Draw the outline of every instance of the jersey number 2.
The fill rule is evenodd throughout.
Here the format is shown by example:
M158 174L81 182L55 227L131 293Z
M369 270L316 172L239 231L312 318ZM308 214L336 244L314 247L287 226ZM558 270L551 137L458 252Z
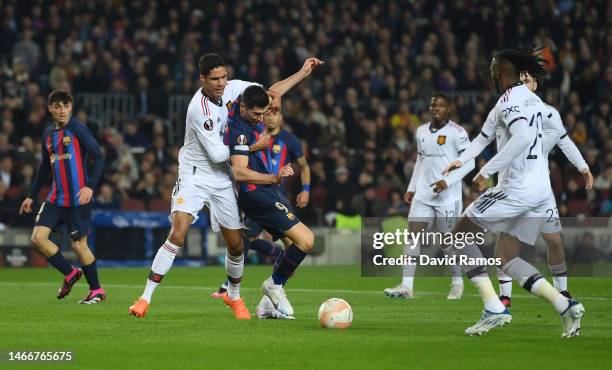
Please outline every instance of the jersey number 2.
M529 155L525 158L530 159L537 159L537 154L532 154L533 149L536 147L539 138L541 137L540 128L542 121L542 116L541 112L537 112L539 113L533 115L530 122L529 127L532 127L535 121L535 126L536 132L534 141L529 150Z

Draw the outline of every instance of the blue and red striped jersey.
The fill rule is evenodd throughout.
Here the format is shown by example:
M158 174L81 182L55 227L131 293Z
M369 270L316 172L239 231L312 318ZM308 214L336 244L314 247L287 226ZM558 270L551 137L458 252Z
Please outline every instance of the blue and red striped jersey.
M80 205L77 195L81 188L88 187L93 190L100 179L103 170L104 158L102 151L88 128L76 118L71 117L68 123L60 128L50 127L44 133L42 143L42 160L28 197L35 199L43 184L52 173L52 185L46 201L60 207L71 207ZM90 177L87 172L87 166L88 158L94 159Z
M277 175L282 167L289 163L294 163L299 158L303 156L303 152L300 141L298 139L295 135L283 129L278 134L272 135L267 152L267 156L270 161L270 166L273 174Z
M271 164L268 157L267 150L261 150L253 152L249 152L249 146L254 144L258 141L259 137L265 128L263 123L252 124L244 119L240 116L240 99L236 99L228 112L227 129L224 140L225 144L229 146L230 155L243 155L249 157L248 168L254 171L266 174L273 174ZM238 183L240 191L251 191L261 187L268 187L272 185L260 185L245 183Z

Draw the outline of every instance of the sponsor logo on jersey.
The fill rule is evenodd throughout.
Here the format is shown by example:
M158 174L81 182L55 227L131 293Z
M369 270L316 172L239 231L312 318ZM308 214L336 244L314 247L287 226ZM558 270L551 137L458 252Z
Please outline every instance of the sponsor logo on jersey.
M437 139L437 143L440 145L444 145L446 142L446 136L444 135L439 135Z
M243 145L247 144L247 139L245 135L243 134L242 134L238 136L237 141L238 144Z
M53 164L57 161L60 160L69 160L73 157L72 156L70 153L66 153L61 155L58 155L54 153L53 152L50 156L50 163Z
M71 137L69 136L65 136L62 138L62 142L64 146L68 146L71 142Z
M211 119L207 119L203 124L203 126L206 130L211 131L213 130L213 121Z
M507 118L512 115L520 113L519 106L512 106L502 110L502 115L505 117L503 118Z

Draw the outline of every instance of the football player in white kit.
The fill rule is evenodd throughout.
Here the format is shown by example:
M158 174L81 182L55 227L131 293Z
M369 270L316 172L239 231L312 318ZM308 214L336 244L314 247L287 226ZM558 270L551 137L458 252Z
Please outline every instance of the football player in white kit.
M417 145L418 156L408 188L404 197L405 202L410 205L410 211L408 217L410 232L420 232L429 227L434 227L439 233L446 233L451 231L463 208L462 197L462 178L475 167L474 160L466 162L466 165L444 177L442 175L443 170L449 162L456 158L469 146L470 142L466 131L458 124L449 120L450 109L448 97L443 94L437 94L432 97L429 110L432 118L431 122L425 123L417 129L415 137ZM385 289L384 293L390 297L404 298L409 299L413 297L413 287L416 264L405 264L403 268L403 274L402 283L395 287ZM452 275L451 288L447 299L460 299L464 288L461 269L459 265L452 265ZM421 245L405 245L404 254L416 257L420 255ZM447 257L452 251L452 246L441 248Z
M228 162L229 158L229 149L223 142L228 114L228 107L249 86L256 83L234 80L228 81L225 63L218 54L209 53L202 56L199 61L201 88L195 93L188 106L184 144L179 153L179 175L172 195L171 216L172 226L167 240L159 249L154 259L144 292L129 309L131 316L144 317L148 310L153 292L172 265L178 249L183 246L189 227L197 220L199 211L206 205L210 212L211 228L215 231L221 231L227 246L225 265L229 283L227 294L224 298L224 302L233 309L236 319L250 319L250 314L243 301L240 297L239 288L244 266L242 231L243 227L239 213ZM304 78L319 63L316 58L308 58L301 71L273 85L269 90L270 96L279 97ZM265 148L269 139L264 137L251 147L251 151Z
M480 191L484 190L486 180L499 171L498 185L483 194L467 208L462 219L457 225L454 232L476 232L486 229L498 234L495 255L501 259L502 271L516 279L528 291L549 301L561 316L563 327L562 337L573 337L579 334L581 317L585 314L583 305L562 295L544 279L536 268L519 257L520 243L507 241L514 239L533 245L537 238L540 227L540 220L544 218L551 190L546 159L543 154L542 137L543 116L548 110L539 98L520 81L520 72L527 72L536 78L546 74L540 58L526 51L507 49L496 54L491 63L491 75L499 92L503 92L490 115L493 123L493 131L483 133L488 136L495 135L499 152L483 167L473 181ZM464 331L469 335L480 335L510 322L512 318L509 311L499 300L484 265L479 264L461 266L479 291L484 304L484 311L477 323ZM481 258L482 254L477 246L469 245L464 248L457 249L456 253L471 258ZM461 162L457 161L450 164L445 172L461 167Z
M565 296L571 298L567 285L567 270L564 246L561 236L562 227L554 195L551 191L546 208L546 214L540 228L540 233L547 246L547 254L548 266L553 278L553 286ZM558 111L553 107L545 103L544 104L548 111L543 114L543 148L544 156L548 161L548 155L554 147L558 146L569 160L584 177L587 191L593 187L593 178L588 165L573 142L569 137L565 129ZM511 307L512 278L499 269L498 274L500 289L500 299L505 306ZM525 71L521 76L521 81L532 91L536 92L538 84L536 80ZM486 139L480 134L477 139L481 145L488 145L493 138Z

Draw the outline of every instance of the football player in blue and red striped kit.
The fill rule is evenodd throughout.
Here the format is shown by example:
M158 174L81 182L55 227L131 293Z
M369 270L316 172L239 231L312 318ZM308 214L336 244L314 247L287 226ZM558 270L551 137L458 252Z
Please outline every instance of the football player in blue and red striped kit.
M270 135L266 151L265 152L270 161L270 167L273 174L278 175L281 168L288 163L296 163L300 166L302 189L296 198L296 207L301 208L306 207L309 201L310 185L310 170L299 139L292 133L282 128L283 122L283 118L282 113L279 107L269 108L264 117L265 131L262 135ZM258 252L265 256L272 256L278 259L282 258L283 249L275 244L269 238L260 238L263 228L261 225L249 218L245 218L244 222L245 226L245 249L244 247L245 259L250 249ZM226 280L218 289L210 295L214 298L222 298L227 288L228 281ZM285 182L282 182L279 187L282 192L285 193Z
M54 124L45 131L42 142L42 160L28 196L21 205L20 214L31 213L34 200L43 185L52 173L52 185L48 195L37 214L31 240L35 247L45 256L49 263L64 275L63 283L56 298L61 299L69 294L74 284L84 275L89 285L89 294L78 303L91 304L105 300L106 295L99 283L95 258L87 243L87 235L91 225L91 201L95 187L101 177L104 161L103 153L90 131L85 124L71 116L73 99L69 91L55 90L49 94L48 105ZM49 239L49 235L61 225L65 225L70 235L72 247L80 259L81 269L73 266L65 259L58 247ZM91 174L87 174L87 164L90 157L93 161Z
M314 234L295 216L289 203L278 187L284 177L293 176L293 169L289 163L279 169L278 175L272 172L271 160L265 149L249 153L249 145L258 141L265 128L261 121L270 104L269 96L261 86L254 85L246 88L240 98L235 101L228 115L228 129L225 142L229 145L233 178L239 190L238 205L247 217L258 223L276 239L282 238L287 247L275 267L271 276L262 285L262 290L271 302L275 310L288 317L293 317L294 311L284 291L284 285L313 247L314 243ZM313 68L322 63L316 59L313 63Z

